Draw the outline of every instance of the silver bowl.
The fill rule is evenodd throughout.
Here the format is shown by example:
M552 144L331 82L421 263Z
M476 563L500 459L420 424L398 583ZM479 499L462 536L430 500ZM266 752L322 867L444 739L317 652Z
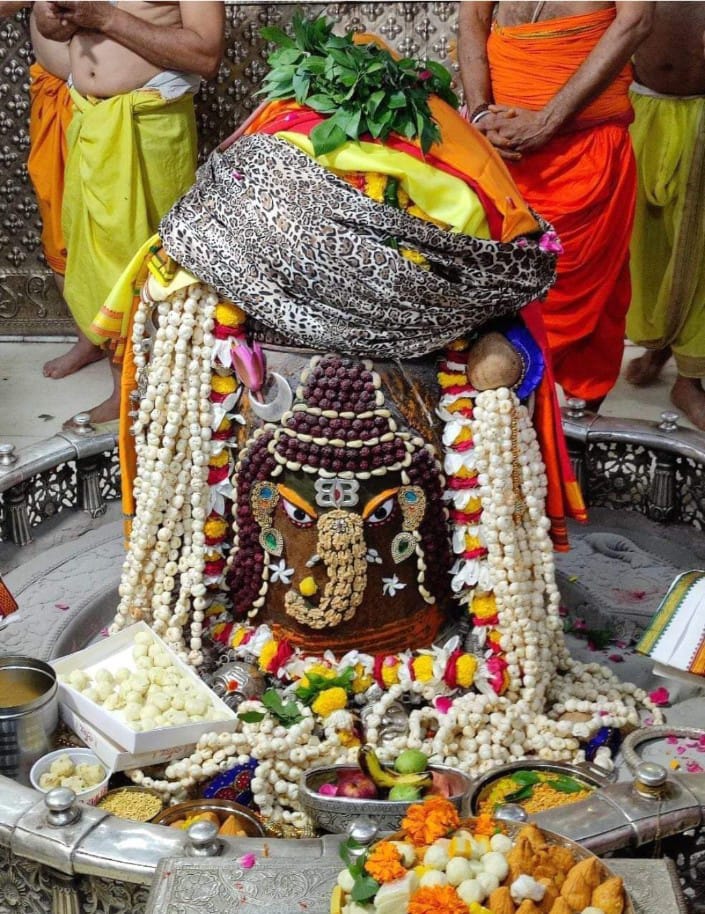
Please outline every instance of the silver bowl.
M486 772L473 781L469 797L469 811L471 815L477 815L482 794L485 789L497 780L520 770L532 770L567 775L576 779L595 789L606 786L613 779L609 773L588 761L577 765L568 763L543 760L535 758L525 758L496 766Z
M353 821L365 817L371 819L380 831L394 831L398 830L409 806L420 801L393 801L382 799L363 799L323 795L317 792L321 785L334 782L340 772L360 772L356 765L333 765L313 768L305 772L301 780L299 797L303 808L317 830L342 835ZM450 782L452 793L449 798L462 816L468 811L469 792L472 784L471 779L459 769L440 765L430 765L428 770L444 774Z

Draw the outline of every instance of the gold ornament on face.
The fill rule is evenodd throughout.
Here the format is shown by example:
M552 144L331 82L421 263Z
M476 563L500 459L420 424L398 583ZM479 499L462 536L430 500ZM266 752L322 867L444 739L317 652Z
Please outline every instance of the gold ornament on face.
M391 544L391 556L395 564L399 564L415 554L419 536L417 532L425 514L426 508L426 499L425 494L419 486L402 486L397 492L397 500L403 516L402 531L395 536Z
M273 483L265 481L260 481L253 487L250 499L253 515L261 530L259 537L259 542L265 552L275 557L281 556L283 551L283 538L280 532L272 526L272 516L279 500L279 493Z

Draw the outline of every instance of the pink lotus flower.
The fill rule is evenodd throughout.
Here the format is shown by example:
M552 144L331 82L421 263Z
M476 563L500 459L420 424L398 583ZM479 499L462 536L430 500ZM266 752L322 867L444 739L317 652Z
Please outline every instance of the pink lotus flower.
M240 382L252 392L257 392L262 388L266 375L266 360L261 346L255 342L251 348L247 343L238 340L232 349L231 354L234 369Z
M668 704L670 700L670 692L664 687L659 687L659 688L649 693L649 697L652 702L658 706L660 706Z
M543 251L549 253L562 254L564 250L556 232L550 231L542 235L539 241L539 248Z
M247 853L238 858L237 863L245 869L249 869L253 868L256 862L256 857L254 853Z

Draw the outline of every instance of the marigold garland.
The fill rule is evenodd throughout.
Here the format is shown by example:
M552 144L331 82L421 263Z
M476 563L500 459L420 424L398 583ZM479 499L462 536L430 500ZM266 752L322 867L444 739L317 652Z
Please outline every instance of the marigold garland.
M423 803L410 806L401 824L403 830L416 846L421 846L431 845L437 839L445 836L459 827L459 815L455 806L449 801L442 797L433 796L427 798Z
M379 883L387 883L404 877L408 871L403 865L401 856L398 850L392 843L382 841L374 847L366 859L365 868L369 875Z
M468 914L468 906L460 897L455 889L448 885L424 887L419 889L410 897L408 905L408 914Z

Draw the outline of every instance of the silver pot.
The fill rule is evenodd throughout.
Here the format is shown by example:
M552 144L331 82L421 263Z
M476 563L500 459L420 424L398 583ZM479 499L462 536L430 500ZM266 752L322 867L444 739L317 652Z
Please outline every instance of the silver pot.
M334 781L340 772L360 771L356 765L333 765L313 768L303 774L300 785L299 797L301 804L317 831L341 834L357 819L370 818L380 831L398 831L409 806L419 801L391 801L387 799L361 799L339 796L329 796L318 793L320 785ZM428 770L444 774L449 780L452 793L449 799L456 807L462 816L468 812L468 800L471 780L464 772L450 767L431 764Z
M41 660L20 656L7 655L0 658L0 773L30 786L29 771L34 763L52 748L51 738L58 724L58 689L56 675L51 666Z

